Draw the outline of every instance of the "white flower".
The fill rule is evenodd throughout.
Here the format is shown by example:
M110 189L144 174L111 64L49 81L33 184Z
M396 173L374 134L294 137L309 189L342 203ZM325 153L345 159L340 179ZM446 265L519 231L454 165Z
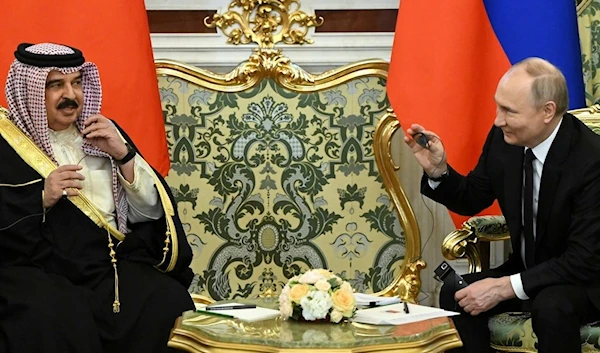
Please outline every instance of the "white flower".
M279 307L280 315L283 318L287 318L291 317L293 313L293 309L292 304L289 300L281 301L281 298Z
M343 316L343 315L340 311L336 310L333 310L330 315L330 321L334 323L338 323L342 320Z
M340 289L346 291L353 292L353 289L351 285L347 282L343 282L340 287Z
M282 290L281 295L284 295L289 297L290 287L289 285L285 285Z
M330 283L326 280L324 279L320 279L315 283L315 287L320 291L325 292L327 292L331 287Z
M330 310L332 306L332 300L329 294L325 292L317 291L312 291L301 300L302 314L305 319L311 321L318 319L322 319L326 317Z
M313 284L317 282L318 280L323 278L323 276L317 272L312 270L306 272L299 277L298 280L299 283L309 284Z

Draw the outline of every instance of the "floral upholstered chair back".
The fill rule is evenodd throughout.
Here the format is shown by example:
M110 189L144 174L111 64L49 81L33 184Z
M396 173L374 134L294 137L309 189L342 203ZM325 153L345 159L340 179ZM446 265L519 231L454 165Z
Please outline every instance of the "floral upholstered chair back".
M420 286L419 269L425 265L419 258L419 234L415 219L397 179L390 153L390 139L399 126L390 110L385 88L388 63L379 60L365 61L319 75L312 75L294 64L272 45L279 41L299 44L309 41L303 32L291 29L292 24L317 25L321 20L289 8L289 1L282 1L279 6L260 4L242 6L238 24L247 30L243 36L234 30L228 33L231 42L256 41L260 46L249 58L228 74L221 75L173 61L157 61L157 70L171 160L171 169L167 179L174 193L194 254L192 265L195 275L190 291L218 300L242 297L276 297L289 278L311 268L327 268L349 281L357 291L399 296L414 301ZM267 21L260 15L277 13L284 21L283 31L254 33L242 18ZM215 15L208 25L220 27L224 32L231 23L234 2L228 13Z

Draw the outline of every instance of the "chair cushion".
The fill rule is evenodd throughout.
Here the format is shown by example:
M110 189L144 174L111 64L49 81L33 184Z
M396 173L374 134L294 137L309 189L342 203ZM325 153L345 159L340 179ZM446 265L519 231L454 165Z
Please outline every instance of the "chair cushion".
M488 323L490 331L490 343L493 348L500 351L537 352L537 338L532 328L531 313L517 312L515 313L505 313L491 317ZM587 353L597 352L600 353L600 322L596 322L582 327L581 332L582 352Z

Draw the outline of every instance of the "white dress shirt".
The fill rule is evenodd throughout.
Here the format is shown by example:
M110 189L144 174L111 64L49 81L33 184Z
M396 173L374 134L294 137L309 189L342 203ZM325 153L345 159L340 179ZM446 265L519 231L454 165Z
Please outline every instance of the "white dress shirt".
M562 123L562 118L559 123L549 137L539 144L531 149L536 158L532 163L533 167L533 213L532 211L534 225L533 230L534 244L535 244L537 225L537 216L540 185L544 163L550 148ZM511 284L517 297L522 300L528 300L529 298L524 290L520 274L510 275ZM524 265L526 268L525 253L525 238L523 232L521 234L521 250L520 254ZM523 201L522 203L522 220L523 218Z
M537 218L539 191L544 163L550 148L562 123L562 117L559 123L549 137L532 149L532 151L536 158L533 162L533 198L533 221L534 225L533 230L534 241L535 243ZM523 286L520 273L518 274L510 275L510 281L513 289L517 297L522 300L528 300L529 298L525 292ZM524 234L521 232L521 258L525 267L525 241ZM434 190L439 186L441 182L428 181L429 186ZM521 202L522 220L523 218L523 202ZM527 148L523 151L526 152Z
M84 167L79 171L85 178L82 182L81 192L86 195L89 199L105 218L110 225L117 228L115 203L113 198L111 162L108 158L92 156L85 154L82 149L83 143L83 138L76 126L72 125L67 129L60 131L49 130L49 137L55 158L59 165L80 165ZM154 185L151 167L137 154L134 159L134 180L130 184L118 171L118 177L124 189L129 207L128 220L132 223L159 219L164 213L159 200L157 191Z

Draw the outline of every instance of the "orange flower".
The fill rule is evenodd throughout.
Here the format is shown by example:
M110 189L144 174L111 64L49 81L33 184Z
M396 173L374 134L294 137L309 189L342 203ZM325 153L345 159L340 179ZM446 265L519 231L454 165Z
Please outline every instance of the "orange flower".
M332 294L333 308L343 313L347 317L351 316L354 310L356 305L356 301L352 292L352 291L342 289L338 289Z
M289 296L290 300L296 303L300 303L301 299L309 293L310 287L309 285L301 283L295 285L290 288Z

